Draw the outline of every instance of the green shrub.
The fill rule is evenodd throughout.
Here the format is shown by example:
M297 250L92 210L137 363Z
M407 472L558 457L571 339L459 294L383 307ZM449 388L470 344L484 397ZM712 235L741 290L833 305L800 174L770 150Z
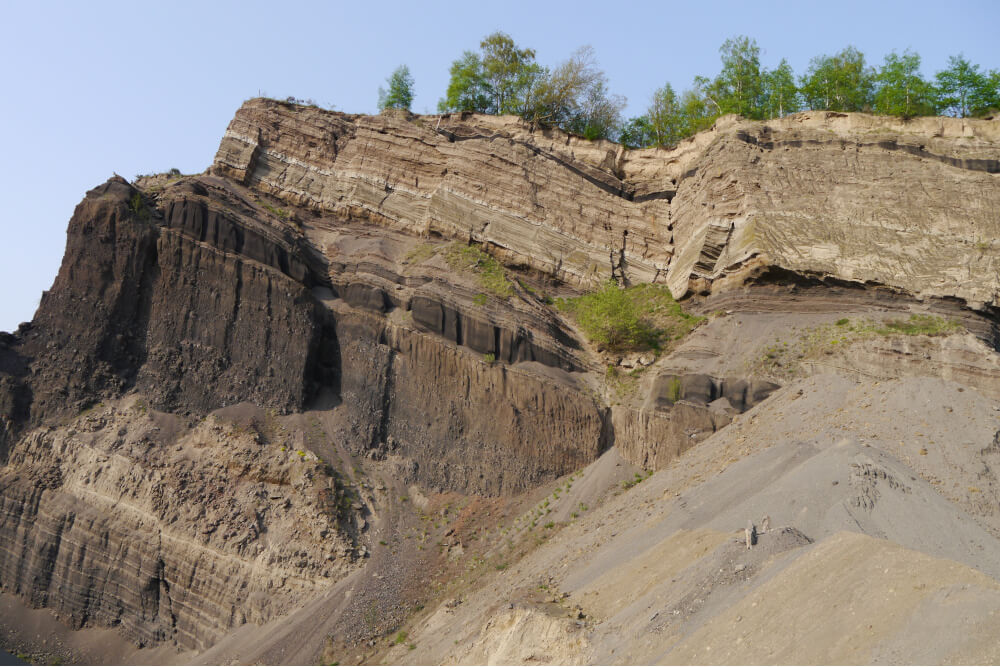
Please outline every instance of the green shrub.
M613 281L607 281L599 291L569 300L561 300L562 308L573 315L588 338L602 347L611 351L621 351L639 348L655 339L655 334L646 323L640 320L638 310L626 292Z
M613 280L609 280L598 291L575 298L557 300L557 307L574 317L587 337L601 348L614 352L622 352L647 349L659 351L666 342L681 338L705 318L684 313L682 308L672 297L668 289L661 285L644 284L622 289Z
M130 199L128 205L130 210L137 219L144 220L149 219L149 212L141 193L135 192Z

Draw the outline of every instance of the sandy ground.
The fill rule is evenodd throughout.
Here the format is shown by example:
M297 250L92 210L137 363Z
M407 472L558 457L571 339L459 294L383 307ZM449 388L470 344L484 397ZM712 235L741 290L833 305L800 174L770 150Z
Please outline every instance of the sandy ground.
M1000 421L993 401L955 383L927 378L858 383L830 375L796 381L659 473L612 498L598 509L563 527L549 542L453 608L442 607L410 628L411 648L395 647L385 657L390 662L429 663L528 662L591 663L995 662L998 658L1000 544L995 536L995 503L980 501L996 481L986 460ZM743 530L749 520L759 527L767 514L771 528L747 551Z
M564 663L994 663L1000 660L1000 521L997 510L1000 413L996 401L958 383L932 378L856 381L826 374L794 381L653 476L633 468L612 449L590 466L522 497L498 502L396 487L388 464L370 468L366 477L380 509L369 521L373 548L368 565L293 612L262 627L244 625L199 656L167 648L135 649L110 629L69 630L45 610L29 610L8 595L0 599L0 626L20 625L18 637L5 636L6 648L42 658L58 654L77 662L228 664L342 662L435 664ZM365 626L372 603L380 615L368 640L350 641L346 629ZM767 515L769 527L748 551L743 530L749 520L761 531Z

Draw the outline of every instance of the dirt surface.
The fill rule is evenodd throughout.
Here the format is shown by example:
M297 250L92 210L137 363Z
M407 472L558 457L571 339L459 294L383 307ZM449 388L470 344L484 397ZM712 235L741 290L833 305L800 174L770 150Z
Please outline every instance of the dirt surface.
M918 378L863 384L829 375L792 383L656 475L611 498L596 511L571 524L493 583L472 593L455 609L440 608L409 631L414 650L393 649L389 662L461 663L491 660L618 663L685 662L757 663L818 662L988 662L996 659L995 614L1000 545L992 532L993 516L983 513L965 484L984 473L982 449L990 447L1000 423L991 399L946 381ZM956 632L933 642L906 634L935 622ZM952 618L955 596L968 601L969 631L960 631ZM748 551L743 530L749 519L760 531L766 514L769 527ZM940 460L932 465L919 452L934 441ZM830 624L831 609L849 612L843 623ZM513 654L507 637L514 629L523 640ZM787 642L788 627L802 642ZM446 625L450 643L438 636ZM552 640L557 627L563 640Z

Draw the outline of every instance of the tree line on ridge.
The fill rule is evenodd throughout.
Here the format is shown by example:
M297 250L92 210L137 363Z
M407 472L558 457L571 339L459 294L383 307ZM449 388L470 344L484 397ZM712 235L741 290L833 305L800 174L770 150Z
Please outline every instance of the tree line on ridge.
M534 49L519 47L509 35L498 31L482 39L479 51L467 50L451 64L449 85L438 105L438 112L472 111L490 114L514 114L542 126L554 126L589 139L612 139L630 147L673 146L683 139L711 126L720 115L737 114L750 119L775 119L803 110L855 111L906 118L937 115L979 118L1000 109L1000 70L987 71L960 55L949 57L948 66L927 80L920 72L920 54L909 51L889 53L878 68L868 64L863 53L850 45L834 55L815 56L804 73L797 77L785 58L772 71L760 66L760 48L754 39L742 35L727 39L720 48L721 70L714 78L696 76L691 87L678 94L668 82L653 92L645 114L625 120L626 98L610 92L607 77L599 67L592 47L582 47L560 64L548 68L536 62ZM415 83L407 65L400 65L387 80L388 89L379 87L379 108L411 108Z

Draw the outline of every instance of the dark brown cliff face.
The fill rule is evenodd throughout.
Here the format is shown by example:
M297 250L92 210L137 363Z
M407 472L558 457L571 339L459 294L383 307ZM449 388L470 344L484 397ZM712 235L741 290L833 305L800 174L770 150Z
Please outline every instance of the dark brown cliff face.
M529 489L533 482L583 466L602 449L602 408L578 390L565 395L558 381L485 363L482 354L506 363L533 362L574 370L573 350L545 334L572 343L554 324L506 323L443 300L425 289L395 306L381 288L354 282L346 267L330 267L292 226L255 221L238 195L223 180L209 178L180 183L150 197L117 178L87 194L70 223L66 258L53 288L46 293L31 329L10 340L7 365L31 369L29 410L11 403L29 394L11 390L5 394L20 425L36 425L58 416L70 415L99 400L137 391L158 409L199 414L243 401L284 412L301 409L325 391L343 406L346 442L361 455L391 439L411 455L413 478L448 488L493 493ZM409 312L416 327L399 328L375 315L389 310ZM4 374L6 384L24 383L23 372ZM324 292L342 306L337 312L321 302ZM479 359L449 350L451 343L479 355ZM514 462L506 472L502 460Z
M158 230L147 214L142 219L130 209L130 201L135 194L138 209L147 210L140 194L121 179L113 179L91 191L76 209L67 233L67 248L62 267L51 289L44 294L31 329L24 336L23 352L32 360L32 420L36 423L63 412L77 410L101 396L119 393L134 384L137 372L146 357L145 340L153 284L156 278L156 250Z
M258 236L197 196L183 194L159 211L148 198L118 178L90 192L77 209L69 226L66 257L52 289L45 293L31 329L23 334L17 353L30 360L33 370L31 420L35 425L57 414L71 413L102 398L137 388L159 408L202 412L243 400L283 410L301 406L310 387L307 363L319 342L315 303L308 290L308 270L279 240Z
M579 345L534 303L474 305L475 288L458 285L455 298L446 275L401 275L412 239L372 265L328 262L298 224L268 217L250 192L219 178L203 177L144 192L117 178L89 192L70 222L64 265L31 324L0 339L0 402L5 465L0 471L0 583L33 605L51 608L73 626L114 625L140 645L164 641L200 649L237 624L267 621L294 601L347 574L364 553L369 500L311 453L327 446L354 456L393 461L401 483L491 495L517 493L586 465L608 446L606 409L566 371L580 367ZM262 426L278 415L308 408L327 410L331 445L308 434ZM261 416L243 427L203 416L221 408L252 405ZM435 307L455 330L434 327L425 313Z

